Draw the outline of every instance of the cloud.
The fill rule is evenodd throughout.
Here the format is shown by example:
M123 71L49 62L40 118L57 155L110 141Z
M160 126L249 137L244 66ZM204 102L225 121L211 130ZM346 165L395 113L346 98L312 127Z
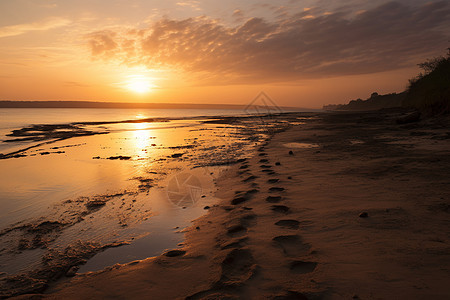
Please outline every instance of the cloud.
M201 11L202 9L200 7L200 3L199 1L191 0L186 0L188 1L177 2L176 4L179 6L184 7L188 7L194 10Z
M206 17L189 18L182 20L162 19L143 30L137 30L129 34L111 32L95 33L89 42L94 56L117 60L130 64L144 64L151 68L175 67L190 73L192 78L206 82L219 84L238 83L264 83L280 81L374 73L398 69L409 66L433 53L444 50L448 46L450 19L450 3L446 1L437 1L418 6L389 2L371 9L354 14L344 11L322 13L317 9L312 9L272 21L259 18L251 18L237 26L227 26L217 20Z
M65 18L53 17L54 18L49 18L41 21L30 23L21 24L9 26L0 27L0 38L15 36L23 34L34 31L42 31L49 30L69 25L71 21Z
M233 11L232 17L236 20L234 21L241 22L244 20L244 14L242 10L238 9L237 9Z
M115 40L117 33L109 30L102 30L104 31L99 31L91 33L86 36L93 56L100 56L100 55L112 57L115 53L116 48L117 49L118 45Z

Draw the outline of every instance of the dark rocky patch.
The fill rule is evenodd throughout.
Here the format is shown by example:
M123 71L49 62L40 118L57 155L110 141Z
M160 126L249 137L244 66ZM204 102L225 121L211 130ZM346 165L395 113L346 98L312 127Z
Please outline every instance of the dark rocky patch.
M107 159L112 160L129 160L132 158L129 156L110 156L112 157L108 157Z

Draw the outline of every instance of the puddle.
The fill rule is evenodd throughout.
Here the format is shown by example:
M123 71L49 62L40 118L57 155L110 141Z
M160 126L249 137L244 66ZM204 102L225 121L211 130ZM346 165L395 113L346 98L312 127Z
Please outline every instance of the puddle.
M121 247L109 248L97 254L79 269L78 273L82 273L101 270L117 263L123 264L159 255L166 250L175 248L184 240L183 229L191 225L191 222L208 212L204 207L216 204L220 199L213 197L214 189L214 181L225 168L200 168L177 173L162 182L163 188L151 189L151 210L156 215L128 230L133 232L133 236L137 236L130 244ZM143 200L150 201L150 196L142 196Z

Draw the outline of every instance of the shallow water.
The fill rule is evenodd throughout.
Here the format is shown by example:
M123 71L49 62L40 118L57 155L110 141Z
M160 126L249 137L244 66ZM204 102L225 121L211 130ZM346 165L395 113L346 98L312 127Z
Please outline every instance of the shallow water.
M273 132L299 123L295 116L283 118L263 118L255 116L250 118L227 119L216 123L207 118L189 118L151 122L101 124L80 126L80 132L92 132L96 134L76 137L69 135L60 140L51 137L44 140L8 143L9 151L21 149L20 156L0 159L0 266L0 282L9 275L26 274L31 279L47 274L51 277L73 266L81 266L79 272L95 271L119 263L125 263L158 255L166 249L175 248L183 239L182 229L207 211L203 207L215 205L219 200L214 197L216 179L237 159L251 156L254 148L258 146ZM26 150L22 150L37 143L41 145ZM48 123L58 124L57 119ZM89 118L82 121L93 121Z
M163 250L176 247L182 240L181 229L189 225L191 221L205 213L204 206L214 204L218 200L213 197L214 182L230 161L246 156L266 135L256 127L251 129L250 121L246 125L204 123L199 118L152 122L104 124L82 126L84 130L108 133L56 140L33 141L8 143L9 150L23 149L37 143L42 145L21 152L18 158L0 159L0 241L4 248L0 250L0 268L9 275L27 272L33 269L43 268L42 261L57 254L58 259L51 260L62 265L75 262L64 260L66 255L59 255L69 249L89 259L93 253L101 252L93 257L81 268L80 272L98 270L116 263L124 263L160 254ZM129 242L128 246L109 248L109 246ZM86 247L92 250L87 253L83 252ZM49 123L57 124L58 118ZM252 133L243 133L250 128ZM73 121L80 117L75 115Z

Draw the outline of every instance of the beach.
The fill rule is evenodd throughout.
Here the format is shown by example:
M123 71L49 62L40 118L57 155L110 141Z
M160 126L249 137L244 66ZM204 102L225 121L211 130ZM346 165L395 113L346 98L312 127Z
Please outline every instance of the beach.
M450 293L447 282L450 274L449 184L450 138L448 131L449 117L440 117L402 125L396 124L396 119L404 114L398 110L367 113L340 113L303 116L287 115L274 118L290 119L291 125L273 131L244 158L240 158L216 178L213 193L216 203L203 207L207 212L182 230L184 241L160 255L124 264L116 264L100 271L77 274L73 277L62 277L40 293L18 296L18 300L33 297L48 299L152 298L157 299L430 299L447 299ZM214 123L229 124L229 118L218 119Z

